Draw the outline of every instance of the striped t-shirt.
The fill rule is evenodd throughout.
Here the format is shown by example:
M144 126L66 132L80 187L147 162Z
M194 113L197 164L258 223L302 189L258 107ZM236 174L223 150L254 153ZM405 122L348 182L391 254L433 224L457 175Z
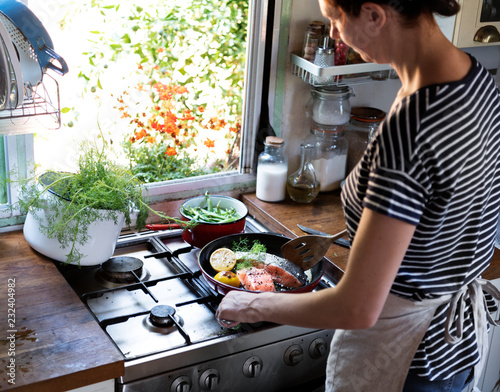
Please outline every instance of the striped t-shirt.
M454 293L480 275L489 265L494 249L494 240L500 206L500 101L499 92L491 76L472 56L473 66L468 75L460 81L424 87L401 101L381 125L358 164L347 178L342 193L342 198L347 227L352 238L355 234L364 207L417 226L416 230L391 290L394 294L417 301ZM438 309L412 363L411 371L432 380L445 379L474 365L479 359L473 322L469 315L464 322L463 341L453 346L444 341L444 325L448 308L446 303ZM470 316L470 301L467 311Z

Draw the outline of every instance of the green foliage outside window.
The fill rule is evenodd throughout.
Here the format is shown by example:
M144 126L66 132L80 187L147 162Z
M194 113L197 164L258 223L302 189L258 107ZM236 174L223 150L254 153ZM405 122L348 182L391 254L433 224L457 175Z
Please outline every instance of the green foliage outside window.
M80 78L85 81L87 93L100 93L108 67L120 65L134 68L135 74L113 98L115 103L113 107L119 118L117 126L123 129L123 138L120 142L131 171L145 182L153 182L237 169L239 158L239 145L242 113L248 13L248 0L172 0L135 2L129 1L94 0L79 2L79 12L89 6L102 21L101 28L92 31L92 46L86 53L89 64L78 65Z

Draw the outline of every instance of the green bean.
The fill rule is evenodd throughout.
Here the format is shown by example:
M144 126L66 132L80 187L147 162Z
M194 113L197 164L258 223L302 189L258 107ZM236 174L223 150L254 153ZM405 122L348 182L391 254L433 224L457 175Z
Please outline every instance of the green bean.
M206 207L193 207L189 206L183 207L183 214L192 221L210 223L228 223L234 221L239 218L239 217L236 211L233 207L227 209L220 207L220 201L214 208L212 200L206 192L205 197Z

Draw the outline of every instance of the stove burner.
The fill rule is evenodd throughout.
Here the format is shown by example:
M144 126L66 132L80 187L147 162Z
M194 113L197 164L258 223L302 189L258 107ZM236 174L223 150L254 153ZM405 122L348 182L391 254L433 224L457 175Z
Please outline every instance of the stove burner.
M151 309L149 318L152 324L158 327L171 327L174 323L173 318L176 312L176 311L173 307L166 305L157 305Z
M142 273L143 265L143 261L135 257L123 256L111 258L102 264L101 267L103 278L114 283L127 283L136 282Z

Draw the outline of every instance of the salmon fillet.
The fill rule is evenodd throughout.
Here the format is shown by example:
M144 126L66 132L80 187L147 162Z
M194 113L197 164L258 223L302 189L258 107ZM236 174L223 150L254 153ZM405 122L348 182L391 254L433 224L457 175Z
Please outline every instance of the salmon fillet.
M270 274L274 283L278 283L285 287L290 288L298 288L303 286L303 283L292 274L291 273L276 265L269 264L264 266L264 270Z
M276 291L272 277L270 273L263 269L255 268L251 268L247 269L242 269L237 272L238 277L242 285L246 290L257 291L261 291L272 292Z

